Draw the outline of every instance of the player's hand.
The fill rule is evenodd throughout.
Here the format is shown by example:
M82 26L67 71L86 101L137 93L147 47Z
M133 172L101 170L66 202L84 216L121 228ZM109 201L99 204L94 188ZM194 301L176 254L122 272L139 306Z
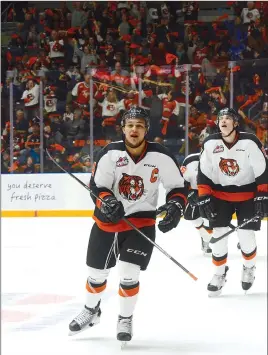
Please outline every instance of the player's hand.
M208 219L210 221L215 221L217 216L217 214L213 199L214 198L210 195L205 195L200 197L199 198L198 204L199 208L201 217Z
M179 202L174 200L170 200L169 202L164 205L159 207L157 211L157 215L163 212L166 212L166 214L162 221L159 222L158 227L161 232L165 233L171 230L177 226L180 220L184 210L183 206L184 205Z
M102 202L100 209L101 211L106 217L110 222L115 223L119 222L124 216L125 214L124 208L122 202L118 201L114 196L110 195L103 198L104 202Z
M198 197L198 191L196 190L192 190L188 193L187 200L191 207L193 207L197 206L198 202L199 202Z
M255 214L259 216L260 216L260 218L268 217L268 194L264 192L259 192L254 199L255 209Z

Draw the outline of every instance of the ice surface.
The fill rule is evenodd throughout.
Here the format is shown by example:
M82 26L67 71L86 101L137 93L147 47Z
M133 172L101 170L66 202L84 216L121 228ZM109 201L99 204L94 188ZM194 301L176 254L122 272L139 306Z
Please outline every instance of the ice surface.
M11 218L2 220L2 355L15 355L113 355L128 352L132 355L142 354L157 355L177 354L190 355L267 355L267 222L263 222L262 231L257 233L258 257L255 283L245 296L240 283L242 260L240 252L236 247L237 243L236 232L229 237L228 280L221 296L213 299L208 297L206 287L213 274L213 268L210 257L204 257L201 252L199 236L189 222L182 220L177 229L166 234L159 233L156 242L199 278L196 282L157 250L155 250L148 270L141 275L139 299L134 317L134 337L124 350L120 350L120 345L116 339L116 326L118 311L118 299L117 292L119 279L116 268L111 271L102 305L102 316L100 324L74 337L68 337L68 325L72 318L80 312L83 305L87 271L85 264L86 251L92 220L88 218Z

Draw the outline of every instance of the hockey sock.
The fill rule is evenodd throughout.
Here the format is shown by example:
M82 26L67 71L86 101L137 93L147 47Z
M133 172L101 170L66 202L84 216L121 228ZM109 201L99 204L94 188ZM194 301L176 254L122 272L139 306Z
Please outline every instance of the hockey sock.
M244 263L245 267L249 267L249 268L253 267L256 263L257 247L250 253L245 253L242 249L241 251L244 261Z
M194 220L191 220L191 222L195 228L200 229L203 225L203 219L200 217Z
M228 251L228 238L224 238L212 244L212 261L215 267L215 274L220 275L224 274L227 261ZM229 230L229 228L227 227L215 227L213 237L216 238L221 236Z
M215 267L215 274L220 275L224 274L225 270L225 266L227 262L227 258L228 254L226 253L225 255L221 256L214 256L216 255L212 254L212 261Z
M106 282L106 280L102 283L100 284L94 283L88 278L86 285L86 306L89 308L95 308L101 298L101 296L106 287L107 280Z
M132 285L127 285L120 283L119 290L119 294L120 310L119 314L123 317L129 317L133 314L135 306L137 301L139 289L139 282L136 283Z
M256 261L257 250L255 234L253 230L244 230L242 229L237 231L241 249L241 252L245 266L250 268L255 265Z

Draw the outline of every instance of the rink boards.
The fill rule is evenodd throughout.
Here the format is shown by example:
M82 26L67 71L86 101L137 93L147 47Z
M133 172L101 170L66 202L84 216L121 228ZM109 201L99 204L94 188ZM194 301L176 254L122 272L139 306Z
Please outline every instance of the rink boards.
M76 181L66 174L12 174L1 176L1 217L91 217L93 214L94 204L87 190ZM89 183L91 174L87 173L73 174L87 185ZM159 206L165 203L165 189L160 185L159 192Z

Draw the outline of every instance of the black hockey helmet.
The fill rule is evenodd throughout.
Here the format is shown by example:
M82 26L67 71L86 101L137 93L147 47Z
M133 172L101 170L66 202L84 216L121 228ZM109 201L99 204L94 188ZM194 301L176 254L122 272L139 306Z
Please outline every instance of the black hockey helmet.
M149 130L150 126L150 122L148 112L143 108L139 106L135 105L129 109L129 110L124 113L121 122L121 126L124 127L127 119L136 119L140 118L144 119L146 126L147 130Z
M232 108L223 108L225 109L221 109L218 113L216 123L218 127L219 125L219 123L220 117L225 116L223 115L230 116L233 120L233 121L238 123L239 125L239 116L237 112Z

